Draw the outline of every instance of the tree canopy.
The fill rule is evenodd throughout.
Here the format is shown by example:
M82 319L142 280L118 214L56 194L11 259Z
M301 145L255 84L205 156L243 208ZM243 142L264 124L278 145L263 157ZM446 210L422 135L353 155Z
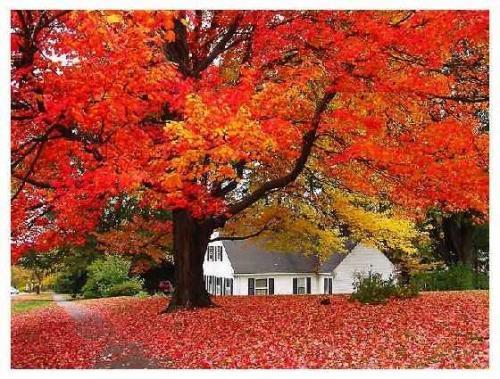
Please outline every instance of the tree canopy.
M434 206L445 212L470 212L478 221L488 218L488 139L487 126L488 86L488 12L470 11L12 11L12 199L13 259L31 249L46 250L62 244L83 243L87 234L96 231L111 200L126 194L137 200L138 207L164 211L183 210L212 229L223 228L225 236L276 234L275 244L302 244L304 250L330 251L350 235L410 252L416 233L412 225ZM156 233L172 233L172 221L146 219L140 214L136 224Z

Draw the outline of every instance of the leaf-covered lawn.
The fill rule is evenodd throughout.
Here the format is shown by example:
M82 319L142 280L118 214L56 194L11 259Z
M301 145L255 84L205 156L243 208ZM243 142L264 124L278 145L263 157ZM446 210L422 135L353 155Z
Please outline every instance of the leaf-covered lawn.
M161 298L120 298L86 301L85 306L104 320L114 339L137 344L144 350L144 354L165 367L180 368L366 368L404 368L435 367L458 368L488 368L488 292L472 292L426 293L416 299L394 300L385 305L363 305L349 301L344 296L331 296L331 305L320 305L318 296L230 297L220 297L215 300L221 307L170 314L158 314L165 306L166 300ZM90 349L78 343L89 345L91 341L79 339L68 317L59 310L57 314L40 311L31 312L29 317L13 316L13 367L21 367L32 361L25 357L38 354L37 362L42 367L83 367L82 359L91 359ZM53 357L54 353L66 351L65 346L72 350L65 365ZM53 344L56 350L39 346L44 343ZM35 331L45 333L42 339ZM83 356L79 357L73 351L80 351Z
M97 340L93 341L80 337L76 322L61 308L55 305L49 308L39 309L13 315L11 323L11 355L13 368L90 368L103 345L103 341Z

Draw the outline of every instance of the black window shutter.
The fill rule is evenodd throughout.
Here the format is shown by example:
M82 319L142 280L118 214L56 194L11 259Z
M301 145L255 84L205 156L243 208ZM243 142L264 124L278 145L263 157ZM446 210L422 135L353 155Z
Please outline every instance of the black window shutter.
M233 295L233 279L230 279L230 295Z
M248 278L248 295L254 295L255 293L255 282L254 278Z
M293 278L293 294L297 294L297 278Z
M307 286L307 294L310 294L311 292L311 278L309 277L306 278Z
M225 294L226 282L226 278L223 278L222 283L222 294L225 295L226 293Z
M268 281L268 291L269 295L274 295L274 278L269 278Z
M331 278L330 277L328 281L329 283L329 292L327 293L332 294L333 284L333 279Z
M324 278L324 293L327 294L328 292L328 278Z

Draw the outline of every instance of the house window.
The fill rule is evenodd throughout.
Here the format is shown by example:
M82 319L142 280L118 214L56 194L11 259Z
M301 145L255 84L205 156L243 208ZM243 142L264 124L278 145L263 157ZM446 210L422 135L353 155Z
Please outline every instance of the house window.
M306 278L297 278L297 294L305 294L306 292Z
M259 279L252 278L248 278L248 295L274 295L274 278L257 278Z
M217 258L220 262L221 261L223 260L222 253L222 246L218 246L216 247L217 249Z
M214 277L210 276L208 278L208 292L211 294L213 294L212 290L212 286L213 278Z
M228 295L232 295L233 293L232 294L233 283L233 279L228 279L227 277L224 281L224 294Z
M209 246L208 249L208 261L213 261L214 259L214 246Z
M258 295L267 295L268 291L268 287L267 278L265 279L256 279L255 282L255 294Z
M218 277L216 279L216 295L222 295L222 278Z
M324 294L332 294L333 283L333 279L331 278L324 278Z
M310 294L311 292L311 278L309 277L299 277L297 278L293 278L293 294Z

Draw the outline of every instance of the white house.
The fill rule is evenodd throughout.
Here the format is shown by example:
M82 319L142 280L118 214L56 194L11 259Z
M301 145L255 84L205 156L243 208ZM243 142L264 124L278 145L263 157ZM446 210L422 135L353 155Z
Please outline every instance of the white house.
M250 240L244 241L218 241L209 244L205 257L203 266L205 285L208 292L214 295L236 295L315 294L352 293L353 289L353 284L355 273L378 272L386 279L395 273L395 267L385 255L378 249L362 244L350 246L347 254L334 253L324 262L320 264L317 258L296 253L286 253L266 250L263 246Z

